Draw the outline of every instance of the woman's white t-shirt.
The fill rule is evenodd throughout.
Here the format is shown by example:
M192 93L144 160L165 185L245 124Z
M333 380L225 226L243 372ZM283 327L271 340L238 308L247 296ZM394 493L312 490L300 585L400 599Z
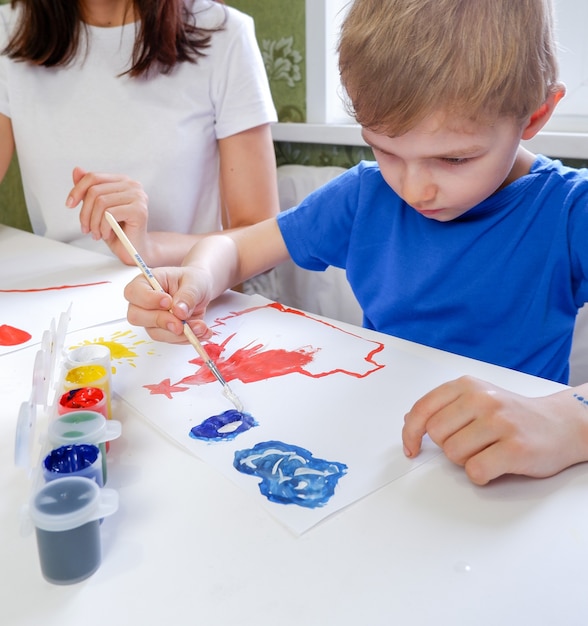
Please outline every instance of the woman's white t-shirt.
M253 19L231 8L206 0L196 0L193 5L198 27L216 27L227 17L223 30L213 33L210 46L196 64L183 62L169 75L158 74L145 80L119 75L128 68L135 36L135 24L110 28L88 27L88 52L79 54L76 62L66 67L44 68L0 56L0 113L11 118L27 206L34 232L60 241L71 242L80 238L78 211L65 208L66 197L73 185L71 174L75 165L91 171L125 174L141 183L149 198L149 230L199 233L217 230L221 228L217 140L275 120L276 116L261 55L255 39ZM9 6L0 6L0 50L4 48L17 15Z

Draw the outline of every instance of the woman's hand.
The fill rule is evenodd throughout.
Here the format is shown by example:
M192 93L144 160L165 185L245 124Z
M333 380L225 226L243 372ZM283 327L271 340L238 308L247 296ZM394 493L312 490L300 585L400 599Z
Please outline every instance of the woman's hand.
M584 400L582 392L588 397L588 385L539 398L529 398L504 390L489 383L466 376L442 385L427 394L416 403L406 416L402 435L405 452L409 458L419 454L422 438L426 432L452 462L463 466L472 482L482 485L503 474L519 474L534 477L545 477L553 475L574 464L588 460L588 400Z
M133 261L104 218L104 212L108 211L113 215L144 259L152 257L150 250L152 244L147 232L148 210L148 198L141 184L123 175L88 172L76 166L72 174L74 185L67 198L66 207L73 208L82 203L79 218L83 234L90 233L95 240L103 239L114 253L126 264L132 265Z

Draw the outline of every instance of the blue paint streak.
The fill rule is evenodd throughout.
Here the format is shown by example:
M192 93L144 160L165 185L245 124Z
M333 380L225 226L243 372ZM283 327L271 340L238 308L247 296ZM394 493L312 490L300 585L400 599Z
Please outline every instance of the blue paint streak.
M199 425L192 428L190 432L190 437L196 439L208 441L216 441L231 440L240 434L259 424L247 413L242 413L234 409L230 409L219 415L212 416L204 421ZM221 432L223 428L231 424L235 424L240 421L239 426L225 432Z
M277 441L269 441L256 444L253 448L235 452L233 465L238 471L262 478L259 486L261 493L273 502L284 504L294 504L308 508L317 508L325 505L332 496L339 479L347 472L346 464L314 458L311 452L303 448Z

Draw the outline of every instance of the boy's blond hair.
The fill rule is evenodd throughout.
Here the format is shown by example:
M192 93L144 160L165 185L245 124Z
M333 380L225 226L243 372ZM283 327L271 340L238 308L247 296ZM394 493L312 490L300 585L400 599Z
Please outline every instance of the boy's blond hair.
M367 128L393 136L404 134L430 114L441 110L467 119L491 121L503 116L510 116L522 122L543 104L549 94L557 90L558 69L553 31L551 0L355 0L343 24L339 44L339 65L343 84L350 99L350 108L358 123Z

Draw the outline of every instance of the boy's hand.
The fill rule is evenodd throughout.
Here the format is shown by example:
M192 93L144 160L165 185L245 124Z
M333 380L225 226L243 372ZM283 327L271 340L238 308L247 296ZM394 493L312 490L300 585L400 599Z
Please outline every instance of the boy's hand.
M402 435L405 452L410 458L419 454L422 438L426 432L451 461L464 467L469 478L476 484L482 485L503 474L518 474L535 477L551 476L576 463L588 460L588 407L580 401L571 389L541 398L527 398L468 376L441 385L416 402L405 418Z
M210 299L206 277L192 268L181 267L156 268L153 273L166 293L155 291L143 275L138 276L125 287L124 295L129 303L127 318L132 325L143 326L152 339L172 343L187 343L183 330L183 320L187 321L198 338L202 340L208 339L213 334L202 319ZM202 285L200 292L196 286Z

